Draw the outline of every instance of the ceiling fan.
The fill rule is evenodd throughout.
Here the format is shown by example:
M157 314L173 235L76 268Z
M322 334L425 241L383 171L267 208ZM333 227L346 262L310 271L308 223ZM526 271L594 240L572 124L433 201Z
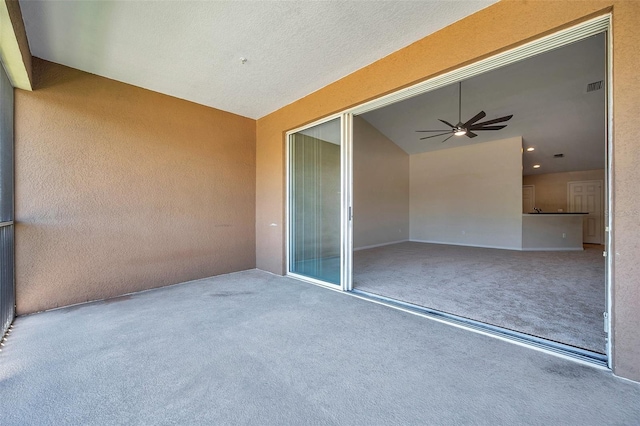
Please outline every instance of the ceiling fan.
M461 82L459 82L459 121L455 126L445 120L439 119L438 120L451 128L447 130L416 130L416 132L442 132L436 135L428 136L419 139L422 140L446 135L450 135L441 142L443 143L454 136L463 136L465 135L471 139L479 135L473 132L491 130L493 131L502 129L506 127L506 125L493 125L495 124L505 122L511 119L514 115L510 115L478 123L479 120L483 119L486 115L485 111L481 111L466 122L462 124L461 117Z

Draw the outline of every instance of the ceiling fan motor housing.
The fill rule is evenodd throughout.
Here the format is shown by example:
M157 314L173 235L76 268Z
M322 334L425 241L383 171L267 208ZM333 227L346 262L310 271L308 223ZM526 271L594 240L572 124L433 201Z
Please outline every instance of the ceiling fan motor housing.
M419 138L422 140L446 135L450 135L442 141L443 143L453 136L461 136L465 135L471 139L479 135L473 132L479 131L485 131L489 130L494 131L502 129L506 127L506 125L491 126L494 124L505 122L511 119L513 115L506 116L490 120L480 123L477 122L487 116L486 113L481 111L463 124L460 117L461 113L461 82L459 82L459 120L458 124L454 126L445 120L438 119L444 124L450 127L450 130L417 130L417 132L444 132L436 135Z

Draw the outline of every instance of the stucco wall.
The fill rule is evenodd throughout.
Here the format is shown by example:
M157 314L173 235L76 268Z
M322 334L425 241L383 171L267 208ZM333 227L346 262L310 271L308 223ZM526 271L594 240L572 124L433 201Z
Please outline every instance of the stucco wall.
M640 38L636 20L640 12L640 1L550 1L501 1L447 27L277 111L257 120L257 138L256 251L258 268L281 274L284 270L284 196L285 192L284 135L286 131L331 114L508 49L609 11L613 12L614 149L612 153L614 164L614 226L612 234L615 248L613 263L613 359L614 371L619 375L640 380L640 333L637 326L640 322L640 265L637 261L640 256L640 223L638 217L640 198L635 195L640 177L640 150L637 143L640 131L635 122L640 114L640 104L637 100L637 89L640 85L640 56L635 54ZM459 48L462 39L465 48Z
M34 58L35 92L15 90L16 200L16 267L17 311L21 314L255 267L255 121L242 117L43 61Z
M361 248L401 241L409 240L409 155L374 127L361 117L354 117L353 128L353 206L355 219L353 232L354 248Z

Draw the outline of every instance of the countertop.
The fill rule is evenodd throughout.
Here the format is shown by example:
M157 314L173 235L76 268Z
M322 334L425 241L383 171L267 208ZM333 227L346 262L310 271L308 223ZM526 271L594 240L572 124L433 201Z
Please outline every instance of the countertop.
M540 213L523 213L523 216L554 216L559 216L578 215L587 215L590 213L586 212L542 212Z

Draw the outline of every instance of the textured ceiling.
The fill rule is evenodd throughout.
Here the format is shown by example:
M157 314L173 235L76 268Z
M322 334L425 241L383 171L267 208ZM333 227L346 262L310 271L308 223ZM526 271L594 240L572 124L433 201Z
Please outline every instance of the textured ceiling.
M123 82L253 118L262 117L419 39L492 4L496 0L450 1L172 1L48 1L21 0L21 6L31 50L34 56ZM248 59L243 65L241 57Z
M472 78L462 82L462 122L466 121L483 109L487 115L482 121L514 114L503 130L478 132L478 137L471 139L465 136L453 137L443 144L444 136L421 140L426 134L414 130L447 129L438 119L443 119L453 124L458 123L458 83L364 114L364 118L408 153L412 154L479 143L522 135L524 147L534 147L535 151L523 154L523 171L524 175L584 170L601 169L605 167L606 114L605 89L587 93L587 84L605 79L606 63L605 36L601 34ZM564 154L564 158L555 158L554 154ZM540 169L533 169L533 164L541 164Z

